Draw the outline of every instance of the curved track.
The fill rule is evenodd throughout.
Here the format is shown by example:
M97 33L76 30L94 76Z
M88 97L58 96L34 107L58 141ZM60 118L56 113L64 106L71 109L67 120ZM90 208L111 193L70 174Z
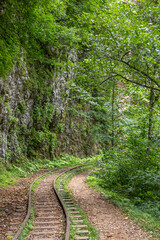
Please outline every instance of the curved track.
M83 240L89 239L89 231L87 225L83 224L83 220L81 215L77 208L76 204L74 202L70 197L69 193L65 190L64 185L65 180L71 175L73 170L74 171L81 166L60 170L57 172L53 172L53 174L45 177L43 180L41 180L34 192L33 201L33 207L35 211L35 219L33 229L26 238L23 239L32 240L70 240L70 223L74 225L74 229L75 235L73 239L85 239ZM33 183L30 188L29 200L28 211L26 218L16 234L13 238L13 240L22 239L22 238L20 235L30 215L31 209L31 191ZM59 183L58 189L56 188L55 183L58 177L62 177ZM61 175L65 174L64 177Z

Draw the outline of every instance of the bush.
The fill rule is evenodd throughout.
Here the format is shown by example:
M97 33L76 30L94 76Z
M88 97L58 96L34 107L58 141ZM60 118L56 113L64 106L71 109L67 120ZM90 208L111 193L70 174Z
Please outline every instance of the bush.
M136 153L138 157L136 158L134 154L130 151L123 151L119 149L112 149L105 153L103 157L103 160L100 165L101 169L97 174L101 180L101 186L109 189L113 191L118 192L125 195L130 198L133 198L135 202L147 200L156 200L160 199L160 164L150 155L148 159L146 159L141 155Z

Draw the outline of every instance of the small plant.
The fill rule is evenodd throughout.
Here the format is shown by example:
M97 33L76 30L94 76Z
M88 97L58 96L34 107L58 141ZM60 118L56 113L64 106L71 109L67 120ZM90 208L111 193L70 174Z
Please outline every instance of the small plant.
M12 239L14 237L10 235L7 236L8 239Z

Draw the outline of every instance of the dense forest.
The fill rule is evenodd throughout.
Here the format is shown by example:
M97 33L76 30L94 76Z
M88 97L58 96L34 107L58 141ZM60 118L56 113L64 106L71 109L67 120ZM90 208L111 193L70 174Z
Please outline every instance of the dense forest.
M69 154L78 157L87 157L97 154L101 155L93 175L89 178L97 182L101 187L124 199L131 202L146 213L146 219L149 215L155 220L154 225L158 229L160 217L160 82L160 2L153 0L143 0L139 1L129 0L124 1L102 0L34 0L30 1L22 0L2 0L0 4L0 152L0 166L2 170L20 166L25 160L28 164L38 159L49 159L56 162L62 154ZM70 157L66 155L66 161Z

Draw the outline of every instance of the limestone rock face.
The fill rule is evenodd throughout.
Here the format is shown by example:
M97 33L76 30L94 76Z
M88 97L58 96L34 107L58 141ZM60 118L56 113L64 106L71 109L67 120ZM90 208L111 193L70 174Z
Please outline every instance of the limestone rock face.
M1 78L0 81L1 102L0 113L0 131L1 135L0 140L0 157L5 159L6 155L7 147L9 152L12 151L14 152L17 151L17 133L20 132L21 125L26 125L27 129L32 127L31 118L31 110L33 106L34 101L31 97L31 93L26 88L25 80L28 76L27 71L22 77L22 73L21 68L15 67L13 71L5 80ZM11 136L8 138L9 134ZM21 108L25 108L24 112L24 109Z
M47 89L47 87L50 87L49 95L47 92L42 94L33 83L33 79L31 83L31 75L28 71L25 62L19 67L15 66L13 70L6 79L0 79L0 157L5 164L8 158L15 158L22 154L27 154L28 147L33 140L33 130L42 131L43 129L43 125L50 123L48 129L53 132L54 132L58 122L61 118L63 113L65 111L65 107L69 95L68 80L74 77L73 69L69 69L68 72L62 69L59 71L55 68L51 79L45 79L42 88ZM75 54L71 52L69 58L75 60ZM44 120L38 120L42 118L43 116ZM35 111L39 111L38 113Z
M97 152L94 148L95 144L93 143L92 132L89 131L90 123L83 115L78 115L79 112L89 113L90 105L89 103L80 104L79 100L76 100L75 91L76 85L73 80L76 78L75 67L78 58L74 50L72 50L63 57L63 63L59 58L60 67L55 65L53 69L49 68L49 74L42 74L46 69L41 66L43 70L37 70L36 66L28 65L22 57L20 64L15 65L13 71L4 79L0 78L0 161L7 165L7 162L15 163L18 159L23 159L24 157L31 158L38 156L47 158L53 156L54 154L67 153L78 156L90 155ZM58 53L57 56L62 56L64 53ZM67 58L70 63L72 64L67 64Z

